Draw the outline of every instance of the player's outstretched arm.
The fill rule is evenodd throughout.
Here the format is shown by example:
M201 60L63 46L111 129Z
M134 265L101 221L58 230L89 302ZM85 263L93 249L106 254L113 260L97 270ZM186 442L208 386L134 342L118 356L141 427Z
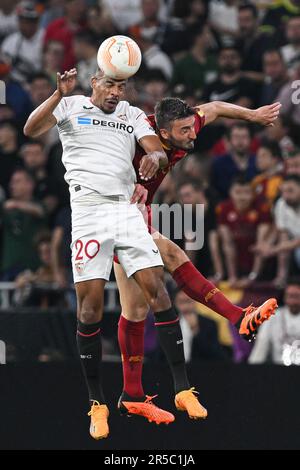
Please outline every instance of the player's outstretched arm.
M213 102L200 105L197 108L201 110L205 115L205 126L218 118L226 118L246 120L247 121L260 124L266 126L273 126L275 121L279 115L281 104L278 102L255 109L251 109L233 104L220 101L213 101Z
M163 149L160 141L157 135L147 135L139 140L139 144L142 146L146 153L146 154L141 160L139 169L139 173L142 179L146 181L152 178L160 168L164 168L168 163L168 159Z
M56 125L57 122L53 112L63 97L72 92L76 83L76 77L77 73L75 68L67 72L67 71L62 75L57 72L57 88L55 92L31 113L24 127L23 131L25 135L34 138L44 133Z

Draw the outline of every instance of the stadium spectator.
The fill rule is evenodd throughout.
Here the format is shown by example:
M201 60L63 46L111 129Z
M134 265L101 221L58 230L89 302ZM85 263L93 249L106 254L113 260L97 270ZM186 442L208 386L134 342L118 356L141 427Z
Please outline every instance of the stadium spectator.
M204 87L202 98L202 102L219 101L224 101L237 104L248 107L253 107L257 104L258 98L258 87L257 83L250 79L243 76L241 72L241 57L239 51L235 48L231 46L220 48L218 56L218 63L219 73L217 79Z
M288 21L286 27L286 36L288 43L281 48L281 52L284 62L291 72L295 66L299 65L300 59L300 14L299 16L291 17Z
M16 117L13 109L7 104L2 104L0 107L0 123L2 123L4 121L15 120Z
M35 242L40 262L40 266L35 272L28 269L18 275L15 281L16 283L16 290L14 298L14 302L18 305L26 306L27 305L39 307L41 309L47 309L54 306L63 306L65 305L63 292L55 288L55 280L53 268L51 262L51 235L48 233L42 233Z
M52 215L58 206L59 201L56 195L56 182L51 178L49 173L47 170L47 160L48 158L42 143L38 141L29 141L22 146L21 151L21 155L23 159L25 168L34 178L35 184L34 195L34 199L42 202L47 211L48 216Z
M277 310L276 315L267 322L261 326L253 349L249 358L249 363L254 364L259 364L269 362L288 366L291 365L300 365L300 278L295 278L289 280L285 289L284 298L284 305Z
M115 28L123 33L131 26L138 23L142 17L141 4L141 0L103 0L102 3L107 10L113 22Z
M59 0L46 0L46 7L42 13L40 23L41 21L41 27L46 28L50 23L59 18L63 16L64 12L63 1Z
M294 133L292 132L292 128L289 118L280 115L276 121L273 126L270 126L263 130L261 135L268 140L275 142L280 146L281 152L283 157L286 158L295 151L295 144Z
M263 62L264 82L262 87L261 94L260 105L265 105L276 101L279 93L284 84L288 81L287 69L281 54L278 49L271 49L266 51L263 55Z
M11 70L12 77L18 81L22 82L26 81L32 72L40 70L42 61L42 44L44 32L39 26L40 14L34 2L24 0L17 6L18 24L19 29L4 39L1 45L1 52L10 59L12 69Z
M237 36L239 30L238 19L238 0L212 0L209 4L209 18L212 28L219 34L221 38L221 42L224 44L228 43L233 38Z
M168 86L168 82L163 73L159 70L153 70L148 72L143 89L139 94L139 98L143 107L144 111L149 114L154 112L155 104L167 95ZM132 102L132 95L129 96L130 102Z
M32 75L28 80L29 86L30 97L34 108L38 107L42 103L53 93L54 87L50 78L45 72L39 72Z
M188 245L194 235L185 230L182 241L184 246L181 246L186 252L193 263L194 263L204 276L212 276L218 273L220 278L224 276L221 270L220 254L218 249L217 230L216 224L215 209L217 202L215 195L209 188L204 189L200 181L193 179L188 179L180 182L177 187L178 194L177 199L182 205L190 205L190 207L186 206L184 215L185 219L190 208L192 212L190 216L193 221L193 227L195 227L199 235L199 230L203 230L203 245L199 250L187 249ZM198 210L204 206L204 221L203 214ZM177 244L179 240L174 240ZM192 230L189 226L188 230Z
M29 94L24 89L21 84L13 79L11 75L11 66L8 62L8 58L4 59L0 52L0 80L4 82L5 86L6 104L12 108L17 121L21 128L25 122L27 117L32 110L32 105ZM1 104L0 108L3 106Z
M71 210L69 206L61 208L56 217L52 234L51 248L52 258L51 262L52 264L55 280L57 284L60 288L66 288L73 283L72 273L71 258L70 254L71 252L70 245L71 247ZM75 309L76 307L76 299L75 292L69 291L66 296L69 307Z
M50 40L44 47L43 55L43 59L42 70L47 74L50 79L53 86L57 85L56 84L57 76L57 72L63 73L63 63L65 51L64 50L64 45L62 42L54 40Z
M18 23L17 16L15 10L15 6L18 0L2 0L0 8L0 44L5 37L12 33L16 32L18 28Z
M260 204L255 201L254 194L251 184L245 177L238 177L231 183L230 194L230 199L221 203L216 209L218 226L222 249L224 254L226 271L230 285L234 287L245 287L250 283L258 278L262 270L263 266L262 258L258 255L253 255L251 248L253 245L263 243L269 235L271 226L271 218L269 206L265 204Z
M10 179L14 171L18 166L22 166L22 161L19 154L18 132L14 123L10 121L4 121L0 123L0 185L4 190L8 197L9 183Z
M256 157L256 165L260 174L256 176L252 182L252 185L257 199L263 202L268 202L271 206L276 198L277 198L282 180L283 166L281 158L281 151L279 146L275 142L264 141L258 150Z
M114 25L111 17L107 8L102 5L92 4L94 5L89 6L86 13L86 22L87 20L86 28L89 33L93 35L95 43L98 46L107 38L113 35L118 34L119 30Z
M85 19L85 5L84 0L65 0L64 5L64 16L58 18L50 23L47 27L44 41L46 46L50 40L55 40L63 43L64 47L64 52L63 70L69 70L75 66L75 59L73 45L74 35L86 26Z
M153 32L152 36L148 33L141 29L140 31L136 31L136 35L133 36L140 48L143 56L143 60L145 65L147 69L151 70L153 69L161 71L166 79L170 80L172 75L173 70L173 66L172 62L166 53L162 51L158 44L155 43L155 35Z
M257 9L253 3L242 3L239 7L238 15L239 33L237 44L237 46L240 50L241 56L243 60L241 69L244 71L245 76L259 81L263 81L262 64L263 54L270 44L270 40L268 35L259 32L258 25L259 27L258 14Z
M300 176L300 149L295 149L295 151L294 152L289 154L285 161L285 173L288 175L296 175Z
M140 22L129 27L128 34L131 37L141 37L148 38L158 44L164 53L165 52L169 56L187 48L189 43L188 33L181 23L170 19L167 21L162 21L159 16L161 1L159 0L141 0L142 18Z
M184 342L184 349L186 361L213 360L223 360L227 358L218 340L217 326L214 321L203 316L197 313L196 302L191 299L182 291L178 291L175 298L175 305L181 315L180 318Z
M18 169L13 174L10 181L10 198L3 203L1 209L1 222L3 235L2 238L1 260L2 281L13 281L19 273L27 269L35 270L39 265L39 261L34 244L34 238L45 226L45 210L40 202L34 200L33 196L34 190L34 181L32 176L24 169Z
M90 90L90 77L94 75L98 67L97 62L97 52L99 47L92 34L88 32L83 31L76 34L74 38L74 53L77 65L76 64L77 72L77 80L79 85L87 92Z
M280 0L276 2L271 1L269 6L266 11L265 15L262 20L262 28L272 34L272 39L276 42L275 46L283 44L285 40L285 34L286 24L288 19L300 15L300 9L299 0Z
M258 248L257 252L262 256L266 258L278 255L282 255L285 259L285 263L282 267L280 277L284 280L290 268L291 273L300 273L300 175L287 175L284 179L281 188L281 196L275 204L274 211L275 223L279 233L278 241L275 245L265 244ZM288 266L289 254L291 255L291 260L290 267Z
M212 37L210 29L205 23L201 28L197 29L193 40L193 44L191 48L175 65L171 83L171 87L176 91L176 86L184 87L185 93L197 94L200 96L205 85L216 78L217 74L217 64L214 55L209 52L212 42Z
M211 176L210 180L213 184L215 189L219 194L222 199L226 199L229 194L229 189L234 178L240 173L244 173L249 180L253 179L257 175L256 161L256 157L250 153L251 136L249 126L245 123L236 123L229 129L229 141L230 153L216 158L212 161Z

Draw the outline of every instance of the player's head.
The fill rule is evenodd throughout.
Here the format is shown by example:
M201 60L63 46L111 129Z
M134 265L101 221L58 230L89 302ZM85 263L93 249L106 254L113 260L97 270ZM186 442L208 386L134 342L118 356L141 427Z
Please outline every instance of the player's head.
M280 147L276 142L272 141L264 141L260 147L257 152L256 159L256 165L259 171L263 172L268 171L275 169L281 160L281 151Z
M27 170L22 168L17 168L14 172L11 177L9 185L10 189L10 194L13 199L22 200L30 200L33 194L34 186L34 181L33 177Z
M189 106L186 102L178 98L163 98L155 107L155 118L157 126L161 136L167 143L172 145L173 147L185 150L190 150L194 148L194 140L196 139L196 135L194 127L195 121L195 110Z
M179 184L177 184L177 188L178 198L181 204L190 204L195 207L197 204L201 204L206 205L207 201L204 188L202 184L198 179L189 178L179 182Z
M292 314L299 314L300 312L300 278L296 277L288 280L284 295L284 301L287 306Z
M239 30L241 37L245 38L250 37L254 35L258 24L258 12L256 6L249 2L247 2L240 5L238 9L238 22Z
M292 175L292 174L300 176L300 149L296 149L285 161L285 171L287 175Z
M286 203L287 204L291 207L294 208L298 208L300 205L300 176L298 175L294 175L290 174L292 175L286 175L283 181L281 188L281 193L282 197Z
M229 130L229 140L231 151L240 156L244 156L248 155L250 151L251 141L251 134L249 126L246 122L235 122Z
M102 71L97 71L97 73L93 76L91 80L92 94L92 99L93 103L101 109L104 113L110 114L114 112L119 102L123 97L125 92L126 80L116 80L104 75Z
M226 47L222 47L222 48L219 53L218 58L218 63L221 73L227 74L231 74L235 73L240 70L241 62L241 57L240 53L236 47L232 46L228 46Z
M251 183L245 176L241 175L236 177L232 182L230 188L230 197L235 207L239 210L245 210L249 208L251 204L254 197L253 189Z

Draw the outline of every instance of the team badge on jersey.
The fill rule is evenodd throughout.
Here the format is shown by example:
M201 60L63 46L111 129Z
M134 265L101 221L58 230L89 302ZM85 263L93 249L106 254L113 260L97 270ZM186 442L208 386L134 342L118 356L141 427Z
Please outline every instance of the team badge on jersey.
M121 114L117 116L118 118L124 121L127 121L128 120L126 114Z
M84 262L76 262L75 265L76 270L79 275L83 273L84 267Z

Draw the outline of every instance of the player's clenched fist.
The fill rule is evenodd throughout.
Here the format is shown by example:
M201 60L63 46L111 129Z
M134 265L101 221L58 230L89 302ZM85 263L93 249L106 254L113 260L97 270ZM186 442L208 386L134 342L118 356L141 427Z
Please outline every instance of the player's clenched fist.
M155 151L145 155L141 160L139 170L139 174L141 178L142 179L146 181L152 178L160 168L160 164L162 157L165 154L162 152Z
M62 94L60 95L65 96L69 94L74 90L76 83L77 70L74 68L69 71L65 71L64 74L57 73L57 90Z

